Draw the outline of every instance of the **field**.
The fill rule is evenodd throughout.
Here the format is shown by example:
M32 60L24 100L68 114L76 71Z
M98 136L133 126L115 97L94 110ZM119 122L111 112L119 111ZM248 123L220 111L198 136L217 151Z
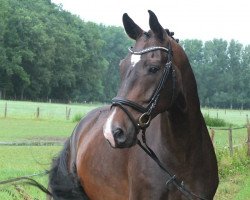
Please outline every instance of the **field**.
M81 116L85 116L87 112L101 105L102 104L83 104L79 105L69 104L40 103L26 102L7 101L7 118L4 117L6 101L0 101L0 145L0 174L0 181L15 177L39 173L50 167L51 160L60 150L62 146L57 144L62 143L71 133L77 123L75 119ZM218 130L215 131L215 147L217 155L220 173L220 184L215 199L218 200L230 199L237 200L250 200L250 160L246 155L246 147L245 143L247 138L246 128L233 130L233 136L234 154L232 158L229 154L228 147L228 131ZM42 200L46 199L44 194L35 188L19 183L15 185L0 185L0 199L12 200L13 199L25 199L32 200L37 199ZM246 115L250 116L250 110L244 110L242 111L236 110L203 109L202 112L208 114L212 117L218 117L223 119L234 127L239 127L246 124ZM11 143L22 144L47 144L46 141L57 142L54 146L49 145L45 146L10 146L5 144ZM34 178L45 186L47 185L47 176L39 176ZM70 108L70 117L66 121L66 106L68 111ZM39 107L39 116L37 119L37 107Z
M58 154L57 153L61 148L61 146L0 146L0 180L4 180L12 178L17 177L43 172L50 167L51 159ZM30 200L37 199L41 200L46 199L44 193L35 188L28 185L21 184L17 183L16 185L12 185L8 184L0 187L0 200L25 199ZM35 178L38 182L43 184L45 187L47 184L47 176L39 176Z

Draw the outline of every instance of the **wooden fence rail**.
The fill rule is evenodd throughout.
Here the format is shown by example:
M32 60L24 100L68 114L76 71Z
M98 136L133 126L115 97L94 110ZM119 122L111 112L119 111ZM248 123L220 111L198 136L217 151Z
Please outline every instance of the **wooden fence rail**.
M250 158L250 125L249 120L247 126L248 138L247 140L248 150L247 154Z
M209 127L210 131L210 137L212 141L213 145L215 140L215 134L216 136L215 131L218 130L223 130L228 131L228 140L230 156L233 156L233 138L232 140L233 136L233 130L242 129L247 128L247 142L246 140L247 146L247 154L250 158L250 125L248 117L248 114L247 117L247 124L245 126L239 127L235 127L233 128L230 124L230 127L225 128Z
M36 119L40 118L41 111L40 107L36 107L35 113L34 114ZM71 108L70 108L66 106L66 120L69 120L71 115ZM8 114L8 108L9 110L8 106L7 101L4 106L4 118L7 118Z

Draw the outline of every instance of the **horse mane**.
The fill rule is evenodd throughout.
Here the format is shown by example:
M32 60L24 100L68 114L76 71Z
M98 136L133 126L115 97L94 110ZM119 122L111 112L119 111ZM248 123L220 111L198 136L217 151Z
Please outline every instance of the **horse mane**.
M179 43L179 39L174 38L174 32L172 32L168 29L164 29L168 35L169 36L178 43Z
M53 162L51 170L49 176L49 190L53 192L52 193L53 200L88 200L88 198L83 189L77 176L76 170L76 166L74 165L72 172L69 172L68 166L68 162L70 151L70 139L69 139L65 142L63 150L61 151L59 156L53 159Z
M178 59L174 59L177 65L181 75L179 76L182 78L178 81L182 82L181 87L181 94L178 99L178 102L182 104L181 109L183 111L187 109L189 107L196 110L200 110L200 103L198 95L198 91L196 79L188 57L185 51L179 43L179 39L175 39L174 36L174 32L170 32L169 29L165 29L169 37L173 39L176 43L175 48L176 46L174 55L177 54L179 55Z
M179 43L179 39L174 38L174 32L169 31L169 29L164 29L169 37L170 37L178 43ZM149 33L147 32L143 32L143 34L147 36L148 37L149 37Z

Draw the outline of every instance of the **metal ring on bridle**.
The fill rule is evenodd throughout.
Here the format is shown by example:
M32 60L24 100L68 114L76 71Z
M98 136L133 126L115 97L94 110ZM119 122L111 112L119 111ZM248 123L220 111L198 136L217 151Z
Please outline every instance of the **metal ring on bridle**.
M139 118L138 123L139 127L144 128L146 128L150 125L151 117L148 113L143 113Z

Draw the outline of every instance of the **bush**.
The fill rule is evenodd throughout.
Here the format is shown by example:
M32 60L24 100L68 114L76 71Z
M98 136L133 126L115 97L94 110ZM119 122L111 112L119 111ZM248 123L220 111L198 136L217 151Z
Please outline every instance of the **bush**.
M246 146L243 147L234 149L234 153L232 157L231 157L228 149L216 149L216 153L219 170L219 174L221 178L225 178L236 174L239 173L241 173L248 170L250 166L250 160L247 155L247 150Z
M84 114L78 113L76 114L75 114L72 120L72 122L78 122L82 119L83 115Z
M204 117L206 125L212 127L224 127L229 125L229 124L225 122L225 120L217 118L213 118L211 117L207 114L205 114Z

